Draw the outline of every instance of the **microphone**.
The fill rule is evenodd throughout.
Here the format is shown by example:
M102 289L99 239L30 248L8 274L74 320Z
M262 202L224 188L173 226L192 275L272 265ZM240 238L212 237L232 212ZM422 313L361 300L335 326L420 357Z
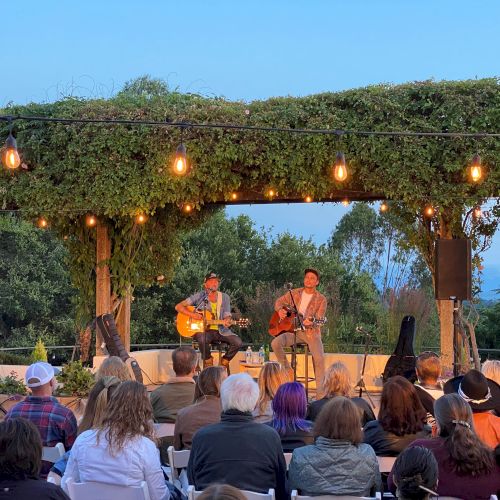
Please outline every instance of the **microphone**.
M286 286L287 290L291 290L293 287L293 283L289 282L287 283L285 283L285 288Z

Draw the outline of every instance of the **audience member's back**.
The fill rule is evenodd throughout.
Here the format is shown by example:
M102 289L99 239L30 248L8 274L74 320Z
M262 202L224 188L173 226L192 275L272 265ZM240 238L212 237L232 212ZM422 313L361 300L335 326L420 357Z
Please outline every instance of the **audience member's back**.
M197 353L192 347L186 346L181 346L173 351L172 356L173 369L176 376L168 380L169 381L153 391L150 396L155 422L163 423L167 422L174 423L176 420L178 411L192 404L194 400L195 387L195 383L193 378L197 364Z
M190 484L194 484L197 490L202 489L215 482L223 482L241 489L260 492L267 492L269 488L274 488L278 499L286 499L286 488L285 484L286 466L278 433L273 428L253 422L252 412L258 397L258 387L249 375L243 373L228 377L221 386L221 401L223 411L220 422L201 429L194 435L188 468L188 476Z
M42 453L42 444L39 432L32 422L22 418L12 418L0 423L0 499L21 500L29 499L40 500L69 500L68 496L57 486L39 478Z
M429 437L431 432L430 427L425 424L427 413L421 404L413 384L403 377L396 376L389 379L384 385L381 398L380 408L377 420L368 422L364 428L364 442L370 444L378 456L396 456L408 446L414 439Z
M33 423L39 430L43 446L55 446L59 441L63 444L66 450L70 449L76 439L77 431L77 424L76 419L72 411L59 403L52 394L57 384L54 369L50 364L43 362L38 362L29 366L26 372L26 384L31 390L32 394L10 409L5 418L8 419L18 417L25 418ZM50 464L44 463L42 467L42 476L46 476L50 469Z

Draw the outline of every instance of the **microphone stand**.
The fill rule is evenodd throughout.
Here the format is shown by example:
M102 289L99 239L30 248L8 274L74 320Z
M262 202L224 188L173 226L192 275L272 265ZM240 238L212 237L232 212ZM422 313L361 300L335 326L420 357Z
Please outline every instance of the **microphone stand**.
M294 341L292 353L292 367L294 374L294 381L298 380L297 379L297 330L305 331L304 325L293 296L291 286L287 286L288 290L293 308L292 306L292 311L295 315L294 320Z
M361 398L364 390L373 409L375 405L366 387L364 380L364 376L368 351L371 340L371 334L360 327L357 327L356 330L365 335L366 339L365 344L364 355L362 369L360 379L354 388L359 388L359 397Z

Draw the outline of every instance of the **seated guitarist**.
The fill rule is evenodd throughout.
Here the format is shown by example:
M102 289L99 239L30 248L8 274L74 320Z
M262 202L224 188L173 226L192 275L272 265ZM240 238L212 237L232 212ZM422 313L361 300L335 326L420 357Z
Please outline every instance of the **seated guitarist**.
M312 354L317 390L316 396L318 400L323 397L324 359L324 353L321 335L320 326L315 324L311 319L319 319L325 316L327 304L326 297L316 290L320 278L319 273L316 269L309 268L304 270L304 287L291 290L292 295L299 312L303 318L304 331L297 331L297 342L307 343L309 350ZM291 347L294 343L294 334L290 332L285 332L274 338L271 344L273 350L280 364L290 371L291 368L284 351L284 347ZM281 320L288 315L287 307L293 307L289 291L275 301L275 308Z
M237 353L242 343L241 338L231 331L228 327L231 321L231 314L230 297L226 294L218 291L219 281L219 277L216 273L210 272L205 276L204 283L204 290L197 292L175 306L176 311L197 320L201 320L205 311L209 311L215 319L225 320L225 324L220 326L214 325L209 326L204 332L197 333L192 337L198 342L203 361L203 367L213 366L213 359L211 355L210 343L218 341L228 344L228 348L225 354L221 359L221 365L225 367L229 373L229 362ZM186 307L194 306L195 310L191 311Z

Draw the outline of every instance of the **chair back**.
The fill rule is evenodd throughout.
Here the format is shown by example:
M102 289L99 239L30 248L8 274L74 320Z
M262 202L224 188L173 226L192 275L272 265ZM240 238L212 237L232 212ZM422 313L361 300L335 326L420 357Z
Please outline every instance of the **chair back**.
M42 452L42 461L53 463L57 462L65 453L65 449L63 443L58 442L54 447L50 447L44 446Z
M71 500L114 500L118 499L123 500L151 500L146 482L142 481L140 486L126 486L116 485L98 482L92 482L78 483L69 478L66 484Z
M175 450L173 446L169 446L167 450L169 462L171 473L171 478L172 482L180 478L176 469L182 469L187 467L189 460L190 450Z
M284 453L285 460L287 468L287 470L289 466L292 458L293 453Z
M391 472L397 457L387 457L377 456L378 463L380 472L383 473L387 473Z
M363 497L344 495L331 495L313 496L315 497L310 496L306 496L298 495L298 490L292 490L291 496L291 500L381 500L383 495L379 492L375 493L375 497Z
M267 493L259 493L246 490L240 490L246 498L248 500L275 500L275 493L274 489L269 489ZM187 490L188 496L188 500L196 500L202 493L202 491L196 491L194 486L190 485Z

